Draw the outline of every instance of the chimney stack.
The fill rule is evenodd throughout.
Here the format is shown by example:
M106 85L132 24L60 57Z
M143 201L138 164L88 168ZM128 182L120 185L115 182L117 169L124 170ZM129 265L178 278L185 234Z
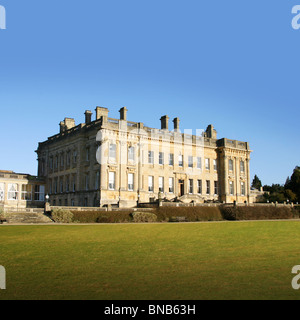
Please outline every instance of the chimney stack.
M173 119L174 126L174 130L175 132L179 131L179 125L180 121L178 117Z
M60 127L60 133L61 133L70 129L74 127L75 127L75 120L72 118L65 118L63 122L62 120L59 125Z
M107 108L101 107L96 107L96 120L102 119L102 122L105 123L106 123L108 118L108 114L109 110Z
M168 126L169 118L166 114L165 116L161 117L160 122L161 120L161 129L165 129L168 130Z
M86 110L85 113L85 124L87 124L91 123L92 119L91 121L92 117L92 112L90 110Z
M124 107L119 110L120 114L120 120L128 121L127 120L127 113L128 109L125 107Z

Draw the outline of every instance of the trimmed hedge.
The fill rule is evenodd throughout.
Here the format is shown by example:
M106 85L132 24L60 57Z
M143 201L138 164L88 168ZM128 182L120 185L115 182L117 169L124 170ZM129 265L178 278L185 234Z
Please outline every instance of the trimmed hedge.
M281 219L291 219L296 216L296 212L293 208L289 207L283 207L261 206L262 207L256 206L253 207L249 206L242 207L238 206L236 207L228 206L221 206L220 208L222 215L225 220L258 220Z
M134 223L135 222L155 222L157 221L157 217L154 213L148 212L135 212L133 213L132 214Z
M72 211L72 212L74 216L74 221L80 223L122 223L131 222L133 219L131 214L133 210L127 211L76 211Z
M193 222L200 221L219 221L223 220L223 218L219 207L206 207L161 207L156 210L155 213L157 215L158 221L164 222L183 221Z
M73 215L71 211L63 209L55 209L51 211L51 217L55 222L60 223L69 223L73 222Z

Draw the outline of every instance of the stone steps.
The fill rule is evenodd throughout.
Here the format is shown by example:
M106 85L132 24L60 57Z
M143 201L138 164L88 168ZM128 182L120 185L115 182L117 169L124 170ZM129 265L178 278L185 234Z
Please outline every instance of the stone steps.
M7 223L11 224L26 223L32 224L47 223L53 223L53 222L50 218L45 215L41 213L33 213L23 212L20 212L16 213L7 213L6 215L6 219Z

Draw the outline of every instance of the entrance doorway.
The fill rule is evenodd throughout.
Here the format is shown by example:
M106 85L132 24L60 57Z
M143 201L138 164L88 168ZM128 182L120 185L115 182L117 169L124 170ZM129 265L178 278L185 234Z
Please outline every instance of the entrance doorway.
M178 181L179 185L179 197L183 196L185 194L184 189L184 180L179 179L181 180Z

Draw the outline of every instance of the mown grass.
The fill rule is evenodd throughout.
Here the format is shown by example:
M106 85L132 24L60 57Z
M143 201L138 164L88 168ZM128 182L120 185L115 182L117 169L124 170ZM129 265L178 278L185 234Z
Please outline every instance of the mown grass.
M0 264L6 268L7 276L7 290L0 290L0 300L9 299L51 299L156 300L165 299L169 300L234 299L300 299L300 291L292 290L291 283L293 276L291 272L293 266L300 264L300 221L253 221L251 222L226 222L167 224L81 225L21 226L0 226Z

